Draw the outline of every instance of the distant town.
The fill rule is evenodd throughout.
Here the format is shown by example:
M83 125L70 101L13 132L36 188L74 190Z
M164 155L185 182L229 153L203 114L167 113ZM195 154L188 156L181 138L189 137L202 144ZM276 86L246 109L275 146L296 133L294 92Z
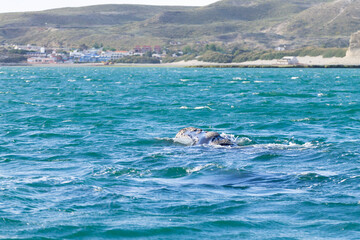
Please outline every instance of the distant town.
M120 50L95 43L90 47L85 44L81 44L76 48L51 48L29 44L25 45L7 44L0 45L0 65L14 65L69 64L85 64L107 65L118 64L159 64L164 63L168 64L177 62L180 64L201 64L205 63L238 64L245 63L265 65L292 65L292 66L321 64L328 65L332 65L334 61L330 58L344 58L347 52L347 48L330 48L308 47L297 49L292 49L285 45L282 45L269 50L253 49L246 49L236 46L232 46L204 41L198 42L191 44L186 44L176 41L172 41L164 46L136 45L129 50ZM303 58L307 56L314 57L319 56L324 58L316 59Z
M108 49L101 46L95 46L90 48L84 45L76 49L54 48L48 48L41 46L36 46L28 44L29 45L11 45L3 46L10 50L13 53L21 54L25 57L28 64L64 64L87 63L100 63L107 64L118 61L120 59L127 57L135 56L146 57L156 59L161 63L161 59L167 56L167 51L162 47L157 45L153 46L144 45L144 46L137 45L133 49L126 51L118 51L114 49ZM180 50L172 54L172 57L176 57L183 54Z

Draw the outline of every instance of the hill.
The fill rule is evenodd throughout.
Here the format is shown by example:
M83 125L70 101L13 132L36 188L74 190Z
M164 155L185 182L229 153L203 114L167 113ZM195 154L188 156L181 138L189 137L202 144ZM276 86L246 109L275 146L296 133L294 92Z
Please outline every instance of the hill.
M246 48L253 48L268 49L284 44L294 48L306 46L339 47L346 47L351 34L357 31L360 24L360 0L245 0L225 0L203 7L180 7L133 5L101 5L77 8L67 8L36 12L22 13L0 14L0 42L24 44L28 43L56 47L76 47L83 43L92 46L95 42L120 49L128 49L137 44L142 45L167 45L171 40L187 44L194 44L200 41L239 45Z
M28 43L33 44L49 46L69 46L67 47L77 46L82 43L91 44L98 42L102 42L108 45L118 47L122 46L126 40L130 42L134 35L131 31L132 24L141 22L151 18L165 11L176 11L189 9L189 7L145 6L140 5L98 5L94 6L75 8L65 8L38 12L12 13L0 14L0 42L12 42L20 44L24 44ZM159 40L153 39L154 43ZM140 40L144 36L139 36Z
M323 39L336 40L338 38L339 42L333 42L333 46L348 44L348 40L351 34L359 30L360 18L360 0L338 0L317 5L303 11L290 20L280 28L282 30L279 33L283 32L295 37L299 37L307 39L314 44L314 42Z

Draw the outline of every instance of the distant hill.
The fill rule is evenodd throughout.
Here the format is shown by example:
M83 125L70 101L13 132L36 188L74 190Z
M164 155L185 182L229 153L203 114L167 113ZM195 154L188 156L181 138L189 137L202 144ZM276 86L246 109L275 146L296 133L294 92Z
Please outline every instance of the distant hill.
M131 48L135 45L166 45L172 40L186 44L193 44L199 41L242 45L247 48L259 48L266 49L285 44L294 48L306 46L347 47L351 33L360 30L360 0L225 0L203 7L180 7L133 5L103 5L75 8L67 8L36 12L0 14L0 42L24 44L28 43L56 47L78 47L82 42L90 46L97 42L108 46L125 49Z

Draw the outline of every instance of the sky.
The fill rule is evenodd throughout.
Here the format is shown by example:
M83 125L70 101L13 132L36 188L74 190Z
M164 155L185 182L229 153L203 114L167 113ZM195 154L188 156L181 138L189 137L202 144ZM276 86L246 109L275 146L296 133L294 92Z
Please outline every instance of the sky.
M101 4L135 4L158 5L164 5L203 6L219 1L217 0L1 0L0 9L0 13L9 12L37 11L56 8L69 7L74 7L94 5Z

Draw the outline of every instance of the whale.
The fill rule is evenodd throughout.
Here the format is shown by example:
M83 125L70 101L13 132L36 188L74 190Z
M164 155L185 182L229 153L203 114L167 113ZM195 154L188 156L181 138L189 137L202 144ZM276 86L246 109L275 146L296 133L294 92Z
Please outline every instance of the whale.
M212 131L205 131L199 128L192 127L188 127L180 130L176 135L174 139L175 142L180 143L186 145L194 146L195 145L204 145L202 144L209 145L228 146L232 146L236 144L234 141L227 137L225 137L216 132Z

